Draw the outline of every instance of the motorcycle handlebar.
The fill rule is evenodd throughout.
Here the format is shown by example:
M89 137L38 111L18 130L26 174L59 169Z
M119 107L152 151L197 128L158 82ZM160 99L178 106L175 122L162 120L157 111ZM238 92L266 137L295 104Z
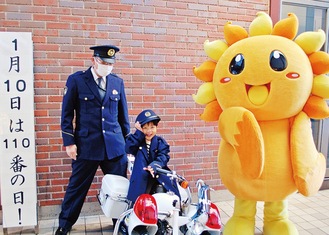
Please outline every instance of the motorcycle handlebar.
M159 173L167 175L173 173L171 171L163 169L164 168L156 168L156 172Z
M177 174L176 171L172 171L161 168L156 168L157 175L158 174L162 174L166 175L171 178L173 179L177 179L179 184L184 188L187 188L189 185L185 178Z

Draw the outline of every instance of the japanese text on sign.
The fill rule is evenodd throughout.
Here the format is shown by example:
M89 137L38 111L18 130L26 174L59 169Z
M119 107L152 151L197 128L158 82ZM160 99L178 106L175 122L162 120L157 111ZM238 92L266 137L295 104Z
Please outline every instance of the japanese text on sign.
M36 183L34 120L34 103L33 96L34 92L33 83L33 46L31 33L5 32L0 32L0 98L1 102L0 111L0 156L1 202L3 213L3 228L12 227L37 225L37 206Z

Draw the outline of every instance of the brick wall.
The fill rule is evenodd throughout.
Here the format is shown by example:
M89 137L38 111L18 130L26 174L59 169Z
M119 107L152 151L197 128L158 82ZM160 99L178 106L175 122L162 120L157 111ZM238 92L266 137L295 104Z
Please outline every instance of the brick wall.
M196 93L200 83L192 74L192 67L204 61L203 42L207 40L223 39L223 25L229 20L246 28L258 11L268 11L268 0L133 0L88 0L82 1L58 0L0 0L0 31L11 31L32 32L34 45L35 101L35 115L38 200L40 206L59 205L63 197L71 170L70 161L63 150L59 123L63 88L68 75L78 70L83 70L91 66L89 46L103 44L115 44L121 48L114 71L124 79L128 101L130 118L132 127L136 116L142 109L149 108L153 109L161 116L162 120L159 125L159 135L164 136L171 146L171 155L170 166L191 181L192 187L198 178L202 178L215 189L223 188L217 170L217 156L220 137L217 131L217 123L206 123L198 119L204 108L193 103L191 94ZM101 174L98 172L86 201L94 201L101 182Z

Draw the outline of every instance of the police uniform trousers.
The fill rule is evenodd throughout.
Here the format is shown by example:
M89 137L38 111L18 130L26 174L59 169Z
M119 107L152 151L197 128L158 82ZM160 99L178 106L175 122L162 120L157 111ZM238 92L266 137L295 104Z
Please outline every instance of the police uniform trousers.
M78 159L72 161L72 174L70 178L62 204L62 208L61 212L59 216L59 227L61 227L70 230L77 220L80 214L85 198L92 183L97 170L99 165L104 174L114 174L123 176L127 178L127 159L126 155L109 160L98 161L92 160Z

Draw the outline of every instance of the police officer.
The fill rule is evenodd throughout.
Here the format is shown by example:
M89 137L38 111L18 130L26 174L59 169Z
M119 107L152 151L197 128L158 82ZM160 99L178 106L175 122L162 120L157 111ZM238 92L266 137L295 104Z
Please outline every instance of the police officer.
M125 151L125 138L129 134L130 128L127 104L123 80L115 74L111 73L115 60L115 56L119 49L118 47L111 45L89 47L93 51L92 62L92 66L85 71L79 71L69 76L65 85L62 106L61 126L63 142L68 156L72 159L72 172L62 205L61 212L59 216L59 226L55 235L64 235L68 233L77 220L81 211L84 201L99 165L104 174L114 174L126 177L127 163L127 159Z

